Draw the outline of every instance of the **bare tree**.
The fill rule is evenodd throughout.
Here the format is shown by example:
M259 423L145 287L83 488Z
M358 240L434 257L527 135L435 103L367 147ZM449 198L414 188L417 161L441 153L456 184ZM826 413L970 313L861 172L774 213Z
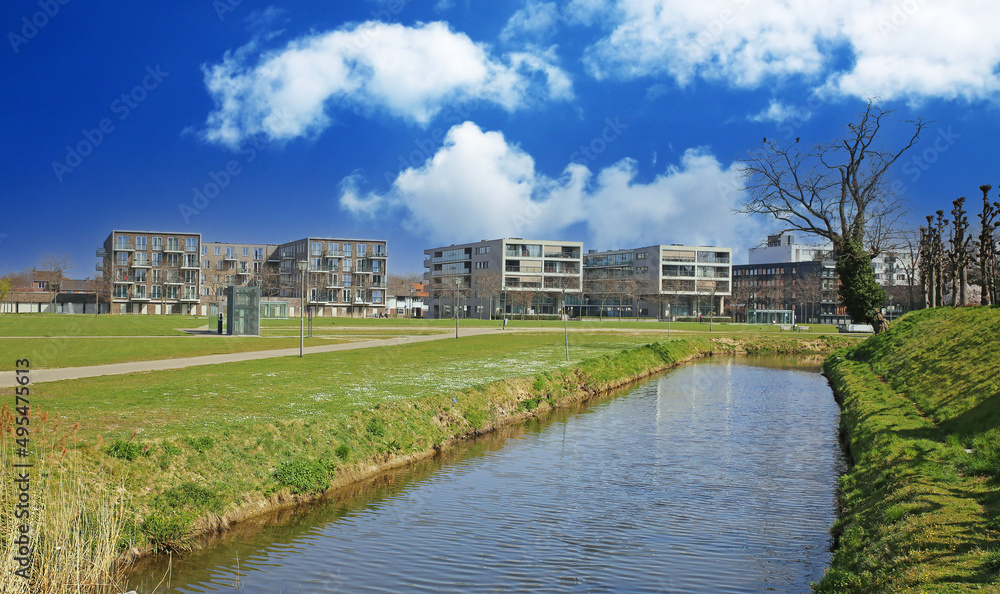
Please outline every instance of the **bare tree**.
M95 317L100 314L100 303L103 298L109 305L109 314L111 311L111 307L113 288L113 283L111 277L105 274L94 276L94 279L89 279L88 286L95 294Z
M979 188L983 193L983 209L980 215L980 234L976 243L976 262L979 268L982 280L981 305L990 305L996 301L998 280L997 276L998 252L994 235L1000 226L1000 202L990 202L988 196L992 186L984 185Z
M917 143L926 123L920 119L907 122L912 129L899 149L885 150L875 144L883 125L883 121L891 112L882 109L871 99L855 124L851 123L842 138L801 152L798 141L787 146L765 139L764 148L751 154L743 171L747 197L739 212L770 217L782 222L788 228L830 240L837 257L838 274L841 279L841 294L850 315L855 319L872 323L877 333L888 326L880 311L884 298L871 269L871 260L882 251L894 225L904 213L902 200L886 187L885 177L889 169L903 154Z
M954 307L963 306L967 303L968 266L971 259L970 246L972 237L967 234L968 221L964 207L965 197L963 196L953 201L952 219L951 248L948 260L951 268L953 303Z
M289 288L287 285L282 282L282 275L278 266L273 264L263 263L260 270L257 274L255 279L261 290L261 297L275 297L280 295L282 291Z
M599 309L599 318L602 320L607 303L614 294L615 288L615 279L608 277L606 273L597 272L588 278L584 279L586 291L592 298L596 298L600 304Z
M55 308L57 296L60 291L67 270L73 267L72 260L68 254L46 252L40 259L36 268L40 272L44 272L47 283L47 287L51 294L51 311L55 313Z
M796 281L796 296L802 310L803 316L806 320L817 319L816 310L817 303L822 307L821 303L824 295L822 273L818 270L803 273Z
M491 320L494 312L494 299L498 300L503 290L503 282L502 275L499 270L487 270L473 277L472 284L472 288L476 293L480 300L485 296L489 302L489 317Z

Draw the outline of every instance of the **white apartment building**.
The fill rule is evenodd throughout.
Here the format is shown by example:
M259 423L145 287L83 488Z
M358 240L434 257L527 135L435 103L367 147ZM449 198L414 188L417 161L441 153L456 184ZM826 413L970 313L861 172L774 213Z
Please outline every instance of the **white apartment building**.
M469 317L486 318L507 315L556 315L565 307L580 307L582 292L582 242L512 238L504 238L425 249L425 278L429 295L429 305L426 315L430 318Z

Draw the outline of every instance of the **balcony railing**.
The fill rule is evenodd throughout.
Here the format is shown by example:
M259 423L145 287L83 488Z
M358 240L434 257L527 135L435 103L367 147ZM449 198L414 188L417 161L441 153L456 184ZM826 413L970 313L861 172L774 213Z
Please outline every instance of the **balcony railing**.
M524 273L541 274L543 270L541 266L517 266L509 265L505 267L505 271L507 272Z
M432 258L431 261L433 263L443 263L460 261L471 260L472 257L471 254L464 254L456 256L445 256Z
M700 252L697 258L699 263L710 263L729 264L731 259L727 254L705 253Z
M101 247L96 249L96 256L99 257L105 257L108 255L108 251L105 248Z
M572 251L568 252L564 251L562 252L545 253L543 257L547 258L574 259L580 259L580 253Z
M95 270L98 272L102 272L106 269L105 268L104 264L99 263L97 264L96 265Z
M369 257L373 258L377 258L384 259L388 257L388 252L386 251L381 251L379 252L373 252Z
M114 245L114 250L119 251L134 251L135 247L134 243L130 242L119 242Z

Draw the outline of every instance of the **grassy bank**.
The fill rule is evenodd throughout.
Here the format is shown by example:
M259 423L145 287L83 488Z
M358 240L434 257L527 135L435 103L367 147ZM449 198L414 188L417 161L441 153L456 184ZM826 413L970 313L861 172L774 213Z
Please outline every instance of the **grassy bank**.
M565 363L561 337L550 334L511 334L426 343L150 373L40 384L34 388L33 438L47 458L47 476L68 480L48 482L51 493L35 492L39 499L57 500L70 485L81 485L82 493L116 493L126 519L117 524L116 550L184 550L194 533L225 529L231 523L270 509L308 499L330 486L347 484L394 465L402 465L445 448L454 441L538 414L560 404L598 394L704 352L752 351L821 353L851 341L842 337L754 337L744 345L728 337L706 337L642 346L643 335L583 335L574 337L571 362ZM3 517L2 533L10 534L11 518ZM14 429L8 420L0 429L7 436ZM63 533L67 527L38 528Z
M842 403L842 431L855 465L841 480L842 519L834 529L839 542L830 571L816 588L817 592L943 592L998 591L1000 582L1000 384L1000 310L987 308L939 309L912 313L894 323L888 332L830 356L824 367Z

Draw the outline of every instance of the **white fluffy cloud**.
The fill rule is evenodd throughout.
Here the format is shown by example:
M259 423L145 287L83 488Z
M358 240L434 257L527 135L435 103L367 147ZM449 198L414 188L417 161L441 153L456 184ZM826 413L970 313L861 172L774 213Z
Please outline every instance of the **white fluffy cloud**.
M742 0L570 0L565 13L578 4L585 14L598 14L610 25L607 35L589 48L585 60L592 74L599 78L668 75L684 85L696 77L728 83L741 88L756 88L791 76L803 78L824 91L852 96L915 99L931 97L980 99L994 95L1000 88L997 67L1000 62L1000 37L990 24L1000 22L1000 4L989 0L972 0L956 3L936 3L929 0L860 0L856 2L816 2L812 0L777 0L765 3Z
M527 4L510 18L500 35L501 39L508 40L522 37L529 38L544 38L554 30L560 19L559 11L555 2L540 2L536 0L528 0Z
M438 22L409 27L373 21L295 40L280 50L257 56L253 44L226 55L221 63L205 68L205 85L217 104L206 124L205 137L211 141L235 147L248 136L262 134L273 140L285 140L317 133L330 125L329 109L336 105L363 111L377 109L419 125L427 123L447 104L475 99L489 101L507 110L516 110L535 98L561 100L573 97L569 76L553 63L554 54L521 52L497 58L486 45L475 43L464 34L452 32L446 24ZM539 88L539 76L548 83Z
M500 132L484 131L471 121L451 128L440 150L422 165L401 171L387 195L359 193L357 177L348 178L341 186L340 207L362 217L379 212L402 216L408 230L437 243L452 243L500 237L558 237L569 225L586 224L594 246L603 248L660 243L751 245L764 231L755 223L730 211L741 197L738 166L723 167L715 157L700 149L687 150L679 162L648 182L639 182L635 162L626 159L595 174L582 164L569 164L558 179L536 172L534 159L517 146L510 144Z
M812 115L812 110L807 107L799 107L787 105L777 100L772 100L768 106L761 111L748 117L748 120L755 122L771 122L779 124L789 121L804 122L810 120Z

